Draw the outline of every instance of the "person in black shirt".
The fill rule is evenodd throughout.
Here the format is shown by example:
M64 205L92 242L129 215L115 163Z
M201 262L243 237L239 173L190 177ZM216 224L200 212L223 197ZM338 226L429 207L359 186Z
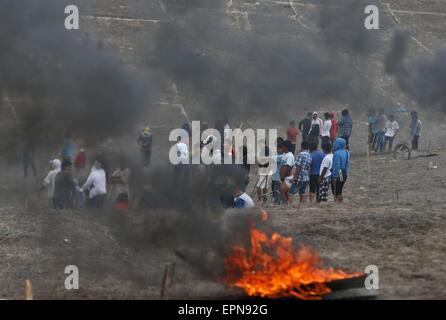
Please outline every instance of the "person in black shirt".
M308 142L308 134L311 128L312 117L312 113L310 112L308 112L306 117L299 122L298 127L302 135L302 141L304 141Z
M53 200L53 209L65 209L72 208L73 206L76 193L76 185L72 173L72 165L70 159L63 159L61 167L61 171L56 175L55 182L55 186Z

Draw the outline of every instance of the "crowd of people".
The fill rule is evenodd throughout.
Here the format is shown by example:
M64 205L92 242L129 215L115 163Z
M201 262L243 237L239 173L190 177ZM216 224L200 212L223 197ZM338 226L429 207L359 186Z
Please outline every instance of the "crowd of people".
M376 109L370 108L368 112L369 142L370 148L375 152L380 152L385 151L387 145L390 152L393 149L394 141L400 130L400 125L396 120L394 114L385 115L385 111L382 107L376 113ZM412 150L418 151L419 145L419 138L421 134L422 124L418 117L418 113L415 111L410 112L411 119L409 136L410 134L411 146Z
M271 158L278 163L275 172L271 174L271 193L274 199L274 203L286 205L292 203L295 195L298 195L299 203L305 203L308 197L310 202L321 202L329 200L329 191L332 190L335 201L342 202L342 196L343 188L349 174L349 162L350 156L348 143L353 130L353 122L348 109L341 112L341 117L338 121L334 112L325 112L322 120L317 112L310 112L296 125L295 121L291 121L286 132L286 139L278 138L277 143L277 154ZM260 185L257 190L258 200L266 201L264 185ZM296 153L296 147L299 135L301 135L300 151ZM264 179L264 173L259 175L259 180Z
M266 141L262 141L256 150L263 159L262 163L258 163L258 179L254 185L255 190L250 196L247 192L251 167L247 160L248 155L246 146L239 150L235 150L227 134L230 127L227 119L216 123L216 128L224 138L220 147L211 143L215 137L209 136L196 145L190 146L185 137L179 137L175 146L178 157L182 163L174 166L174 176L178 179L189 179L191 171L184 169L183 160L201 156L203 148L208 148L214 163L220 163L225 156L234 158L237 153L243 154L243 163L239 166L245 174L241 184L234 188L232 206L236 208L254 208L253 194L259 202L267 202L270 195L275 204L287 205L293 203L295 196L300 204L307 201L311 203L328 201L331 193L335 202L342 202L344 186L349 176L350 158L349 144L353 128L353 122L348 109L343 109L338 120L334 112L324 112L322 120L317 112L310 112L300 122L291 121L285 133L285 139L279 137L275 146L277 152L272 152ZM82 148L75 154L71 137L68 133L64 139L59 158L50 161L51 169L42 184L42 189L47 189L51 207L57 209L90 207L103 208L109 189L116 208L121 209L129 208L129 199L130 189L129 184L131 172L125 160L121 159L119 167L109 176L109 166L103 154L96 155L88 172L86 149ZM370 109L368 113L369 135L369 146L376 152L381 152L388 147L391 151L400 127L393 114L386 116L383 109ZM150 166L153 136L149 127L144 127L139 134L137 141L141 151L141 166ZM413 149L418 151L418 141L421 134L422 124L414 110L411 114L410 133ZM269 165L272 160L277 164L274 172L270 172ZM181 127L190 133L191 128L188 122ZM26 156L23 163L34 163ZM300 149L296 148L300 139ZM208 127L205 123L203 130Z

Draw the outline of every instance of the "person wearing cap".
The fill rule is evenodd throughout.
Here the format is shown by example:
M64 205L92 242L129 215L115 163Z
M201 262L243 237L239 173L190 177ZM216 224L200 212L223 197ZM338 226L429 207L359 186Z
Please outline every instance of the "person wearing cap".
M313 112L310 129L308 135L308 142L311 143L316 143L316 146L320 145L319 144L319 139L320 137L323 124L323 120L318 117L318 113L316 112L317 111Z
M150 129L148 126L143 129L139 135L138 139L138 143L141 148L142 164L144 166L150 166L151 164L151 153L153 137Z
M61 171L61 162L59 159L55 159L50 161L49 162L51 169L43 181L41 189L39 192L39 196L42 190L46 188L47 190L48 198L50 202L50 207L51 205L54 194L55 184L56 175Z

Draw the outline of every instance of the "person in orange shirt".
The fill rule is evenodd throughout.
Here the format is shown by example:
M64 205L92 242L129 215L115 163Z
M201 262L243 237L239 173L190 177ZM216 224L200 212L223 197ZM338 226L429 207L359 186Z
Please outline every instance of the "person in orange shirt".
M289 151L295 154L296 146L297 142L297 138L299 134L299 130L296 126L295 121L291 121L288 128L286 132L287 139L285 139L291 143L291 148Z
M335 114L334 112L330 112L329 114L332 124L330 130L330 139L332 143L333 143L336 138L337 138L339 129L339 125L338 121L335 116Z

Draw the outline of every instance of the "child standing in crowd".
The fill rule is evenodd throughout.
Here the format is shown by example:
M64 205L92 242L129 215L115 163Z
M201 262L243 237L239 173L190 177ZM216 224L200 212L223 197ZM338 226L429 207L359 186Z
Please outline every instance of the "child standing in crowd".
M317 193L318 195L318 183L320 171L320 167L325 154L317 149L317 145L313 142L309 144L309 151L311 155L311 165L310 176L309 199L310 203L314 203ZM329 142L325 144L330 144ZM323 143L322 147L325 145Z
M346 145L346 141L341 138L337 138L334 145L333 149L334 153L333 155L332 174L332 185L333 193L335 197L335 201L339 203L343 202L342 194L344 185L348 177L349 173L349 160L350 156L349 152L345 149Z
M389 115L389 119L386 123L386 131L384 139L383 148L384 151L387 144L388 142L389 144L389 152L390 150L391 152L394 139L397 134L399 130L399 126L398 122L394 119L394 115Z
M332 167L333 159L332 148L332 144L326 144L322 146L325 156L322 161L320 168L320 172L318 180L318 186L319 184L318 193L318 202L326 202L328 199L328 195L330 188L331 183Z
M299 194L300 202L301 203L305 202L307 185L309 181L309 176L311 168L312 158L308 150L308 142L301 142L301 152L297 155L295 164L296 166L296 172L295 170L293 189L291 193L297 192Z

